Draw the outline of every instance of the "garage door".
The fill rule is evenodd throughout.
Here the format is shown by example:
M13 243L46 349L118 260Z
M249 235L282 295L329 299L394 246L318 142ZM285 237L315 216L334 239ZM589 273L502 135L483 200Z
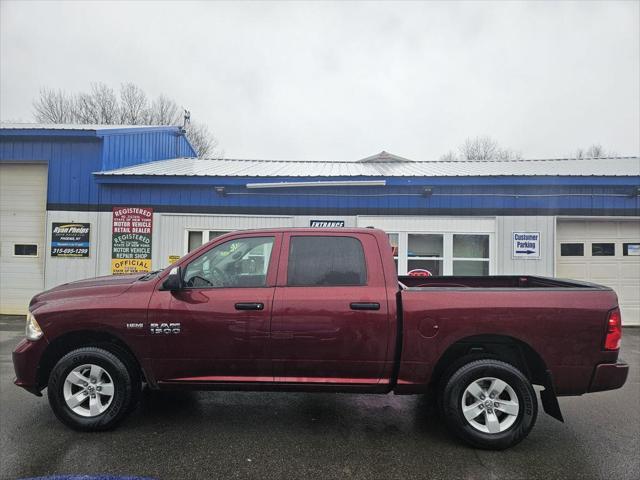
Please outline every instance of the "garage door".
M570 278L602 284L613 288L618 295L624 325L640 325L640 220L614 221L593 221L559 220L557 231L558 244L557 249L557 277Z
M31 297L43 289L44 279L44 245L46 202L47 166L34 164L27 165L11 164L0 164L0 313L9 314L24 314Z

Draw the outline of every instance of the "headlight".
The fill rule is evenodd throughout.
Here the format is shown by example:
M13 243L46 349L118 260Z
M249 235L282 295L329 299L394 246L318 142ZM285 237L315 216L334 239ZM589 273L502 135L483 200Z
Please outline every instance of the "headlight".
M38 323L32 313L28 311L27 317L25 334L27 339L31 341L35 341L42 337L43 333Z

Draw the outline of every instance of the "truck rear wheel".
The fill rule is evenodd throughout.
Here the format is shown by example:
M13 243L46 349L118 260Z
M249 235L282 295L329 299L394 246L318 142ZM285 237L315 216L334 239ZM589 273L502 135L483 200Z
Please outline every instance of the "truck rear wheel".
M524 439L534 426L537 416L537 399L532 385L522 372L512 365L501 361L490 359L482 359L465 364L451 375L445 384L441 394L441 403L445 419L448 425L457 436L474 447L499 450L515 445Z
M53 368L48 383L48 397L51 407L58 418L69 427L80 431L107 430L114 427L126 416L135 397L135 385L125 364L114 354L104 349L93 347L76 349L62 357Z

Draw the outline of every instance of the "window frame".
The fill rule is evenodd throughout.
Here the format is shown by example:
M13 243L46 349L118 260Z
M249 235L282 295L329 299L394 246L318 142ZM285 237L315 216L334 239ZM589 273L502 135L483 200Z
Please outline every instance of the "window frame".
M191 252L191 251L195 251L198 247L190 251L189 248L189 236L190 232L201 232L202 234L203 242L200 246L204 245L209 242L222 235L229 233L234 230L209 228L197 227L192 228L190 227L186 227L184 232L183 245L183 256ZM213 231L221 232L221 235L211 238L209 233Z
M590 242L590 256L593 257L617 257L617 251L618 249L615 241L613 242L606 242L597 241L593 242ZM612 245L613 247L613 254L609 255L610 254L598 254L594 253L594 247L597 245Z
M12 256L15 258L39 258L40 256L40 244L36 243L26 242L23 242L19 243L13 243L12 246L13 246L12 251ZM36 254L34 255L22 255L16 254L16 249L15 251L17 245L34 246L36 247Z
M186 271L189 265L218 246L230 242L251 238L273 238L273 242L264 285L260 286L212 286L190 287L183 286L184 291L203 290L221 290L232 289L263 288L271 288L275 287L282 240L282 234L278 233L265 234L265 232L257 232L252 234L240 234L228 237L221 241L215 242L205 249L196 254L190 255L180 264L182 280L184 282ZM196 252L195 248L190 254Z
M456 275L454 272L455 262L481 262L487 265L487 275L476 275L479 276L487 276L491 275L491 237L489 234L481 233L465 233L453 232L451 235L451 276L465 276L463 275ZM455 235L460 236L480 236L487 237L487 257L456 257L453 255Z
M395 230L392 233L399 233L398 276L408 276L408 262L411 260L431 260L442 261L442 272L441 276L453 276L453 262L457 260L488 262L488 276L495 275L496 262L495 241L495 232L491 231L475 231L471 230L449 231L417 231L413 230L403 231ZM465 235L484 236L488 237L488 253L489 257L485 259L475 258L453 257L453 235ZM443 257L408 257L408 235L443 235Z
M386 235L389 242L392 247L392 256L395 264L396 272L398 272L400 268L400 250L401 236L401 232L392 231L390 232L385 232ZM391 235L397 236L397 252L393 255L393 246L391 243Z
M446 234L438 232L407 232L407 239L405 253L406 260L405 267L408 275L410 271L417 270L415 269L409 269L409 262L416 261L427 261L440 262L441 274L437 276L443 276L445 271ZM409 256L409 237L412 236L437 236L441 237L442 255L440 256L423 256L419 255ZM416 268L419 270L424 270L421 268ZM400 248L398 254L400 255Z
M640 255L629 255L628 251L630 245L640 245L640 242L624 242L623 240L622 245L622 249L621 253L622 253L621 257L629 257L633 258L635 257L640 258Z
M587 256L586 253L589 252L589 249L585 248L586 242L576 241L560 241L559 250L559 257L574 258L583 258ZM582 253L579 255L563 255L562 250L563 245L580 245L582 248Z

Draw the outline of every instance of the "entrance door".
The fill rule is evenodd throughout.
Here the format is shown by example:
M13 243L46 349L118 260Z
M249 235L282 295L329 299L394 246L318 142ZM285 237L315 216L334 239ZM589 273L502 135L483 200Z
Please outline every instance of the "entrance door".
M385 361L389 355L390 321L382 266L375 237L367 234L318 234L302 232L286 234L275 297L272 324L272 345L275 381L285 383L353 384L377 384L381 378ZM372 254L365 258L364 249Z
M184 382L273 382L273 376L269 345L269 333L276 274L277 260L281 235L252 234L228 239L197 254L182 266L184 288L173 292L157 290L150 306L151 339L150 344L158 381ZM158 333L153 332L157 323Z
M624 325L640 325L640 220L569 220L559 219L557 229L557 264L556 275L561 278L570 278L602 284L613 288L617 293Z
M47 179L47 166L39 164L0 164L0 313L9 314L26 314L30 298L44 289L45 226Z

